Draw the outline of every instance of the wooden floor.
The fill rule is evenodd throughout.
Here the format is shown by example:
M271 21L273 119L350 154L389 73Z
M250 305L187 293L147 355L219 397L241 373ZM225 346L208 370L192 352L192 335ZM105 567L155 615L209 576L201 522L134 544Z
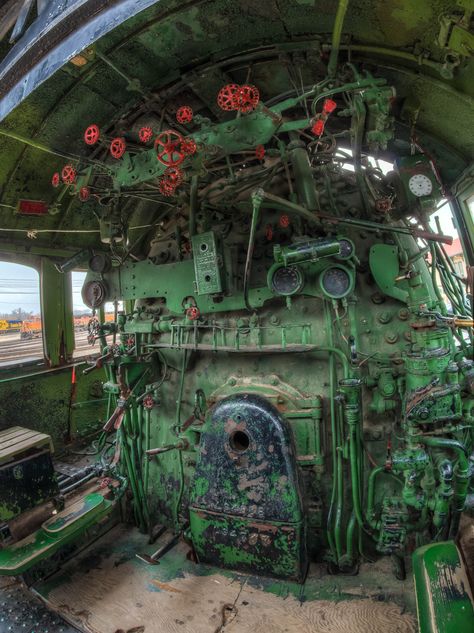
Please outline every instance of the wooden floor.
M410 579L402 583L393 579L388 561L362 567L359 576L327 576L323 566L314 566L305 585L244 575L193 564L185 558L189 548L183 543L164 556L160 565L148 566L135 557L136 553L150 553L168 538L166 534L151 547L144 536L129 528L117 526L97 543L74 559L57 574L34 588L37 593L49 606L73 625L88 633L282 633L413 633L417 630L413 599L413 586Z

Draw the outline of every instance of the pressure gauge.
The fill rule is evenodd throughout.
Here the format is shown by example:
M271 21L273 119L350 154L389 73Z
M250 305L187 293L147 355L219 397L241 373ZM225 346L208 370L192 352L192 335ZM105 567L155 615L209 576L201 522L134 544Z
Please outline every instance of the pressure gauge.
M432 181L424 174L419 173L410 177L408 184L411 193L417 197L429 196L432 193L433 187Z
M295 266L280 266L271 271L270 286L273 292L279 295L288 296L294 295L302 289L304 284L304 279L303 274L299 267Z
M339 238L340 252L338 256L337 254L337 259L344 260L351 258L354 253L355 248L351 240L347 238Z
M353 281L351 274L347 269L341 266L332 266L323 271L320 276L320 286L324 294L330 298L335 299L339 299L345 297L352 291Z
M85 283L82 289L82 298L85 305L92 309L100 308L104 304L106 300L107 294L107 288L104 282L100 281L93 280Z

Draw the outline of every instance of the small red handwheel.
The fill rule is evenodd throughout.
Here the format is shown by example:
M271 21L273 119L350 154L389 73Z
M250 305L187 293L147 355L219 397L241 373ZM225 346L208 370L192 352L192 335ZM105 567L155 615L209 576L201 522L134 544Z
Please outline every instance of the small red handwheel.
M244 85L239 88L237 99L238 104L237 109L242 113L247 113L255 109L259 102L260 96L258 88L252 85Z
M84 186L80 188L79 193L79 198L82 202L86 202L89 199L90 195L90 189L86 186Z
M322 119L317 119L311 129L311 130L314 135L319 137L323 134L325 126L325 121Z
M238 94L241 87L237 84L227 84L221 88L218 94L217 98L217 102L220 108L225 111L230 111L238 109Z
M186 315L188 319L192 320L196 320L200 317L200 313L199 309L195 306L192 306L186 309Z
M327 114L329 114L333 112L337 107L337 103L331 99L327 99L324 101L323 108L323 112Z
M126 148L126 144L123 138L116 137L112 140L110 146L110 153L114 159L118 159L122 157L125 152Z
M182 124L189 123L192 121L193 117L193 111L191 107L186 105L181 107L177 110L176 115L176 121Z
M161 194L168 197L174 195L175 191L175 186L172 184L167 180L162 178L160 181L159 186L159 190Z
M51 182L52 186L56 188L57 187L59 186L60 182L60 176L59 172L55 172L52 177Z
M145 143L149 142L152 138L153 134L153 131L151 127L146 126L139 129L139 138L141 142Z
M258 160L263 160L265 155L265 149L263 145L258 145L255 150L255 155Z
M273 228L271 224L267 224L265 228L265 234L267 241L272 241L273 239Z
M76 180L77 173L73 166L69 164L68 164L63 167L61 174L61 177L64 183L69 185L74 183Z
M284 214L285 215L281 215L279 219L279 223L280 227L285 228L287 228L290 224L290 219L288 215Z
M90 124L86 129L84 133L84 140L86 144L91 146L96 144L100 137L100 131L99 127L95 124Z
M163 174L163 178L169 182L175 188L180 185L183 179L183 174L181 170L175 167L168 167Z
M197 148L197 145L194 139L190 138L184 138L181 144L181 151L187 156L192 155L196 152Z
M172 167L180 164L184 160L185 156L181 149L181 145L183 138L181 134L173 130L166 130L159 134L155 141L155 148L157 151L157 160L168 167Z
M153 397L150 393L143 398L143 405L145 409L149 410L153 408L155 404L155 402Z

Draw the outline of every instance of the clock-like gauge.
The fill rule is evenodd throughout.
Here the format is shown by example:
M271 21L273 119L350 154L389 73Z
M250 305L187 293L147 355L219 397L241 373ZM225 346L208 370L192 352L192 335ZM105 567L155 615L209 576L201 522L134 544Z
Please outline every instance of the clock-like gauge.
M303 274L299 267L295 266L280 266L273 271L270 282L271 288L277 295L290 296L295 294L303 288L304 282Z
M433 187L432 181L426 175L422 174L415 174L409 179L408 184L411 193L417 197L421 197L430 195L432 193Z
M344 297L350 293L353 285L351 276L348 270L341 266L332 266L323 271L320 276L320 286L325 295L333 299L339 299Z

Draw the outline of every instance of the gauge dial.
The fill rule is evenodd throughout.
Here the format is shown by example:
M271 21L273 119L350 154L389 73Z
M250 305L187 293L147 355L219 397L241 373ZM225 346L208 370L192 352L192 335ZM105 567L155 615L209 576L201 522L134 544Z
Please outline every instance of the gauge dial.
M106 284L100 281L93 280L85 283L82 289L82 297L83 301L88 307L92 309L99 308L105 303L107 294L107 289Z
M304 284L304 279L301 270L296 266L289 266L287 267L283 266L276 269L273 274L271 280L271 289L277 294L285 296L290 296L300 291Z
M320 276L320 284L324 293L331 298L337 299L345 296L350 292L352 283L351 282L351 278L349 272L344 268L338 266L334 266L326 269Z
M337 256L338 259L349 259L353 255L354 251L354 245L349 239L343 238L339 240L340 248L340 252Z
M411 193L417 197L421 197L430 195L432 193L433 187L432 181L424 174L414 174L409 180L408 185Z

